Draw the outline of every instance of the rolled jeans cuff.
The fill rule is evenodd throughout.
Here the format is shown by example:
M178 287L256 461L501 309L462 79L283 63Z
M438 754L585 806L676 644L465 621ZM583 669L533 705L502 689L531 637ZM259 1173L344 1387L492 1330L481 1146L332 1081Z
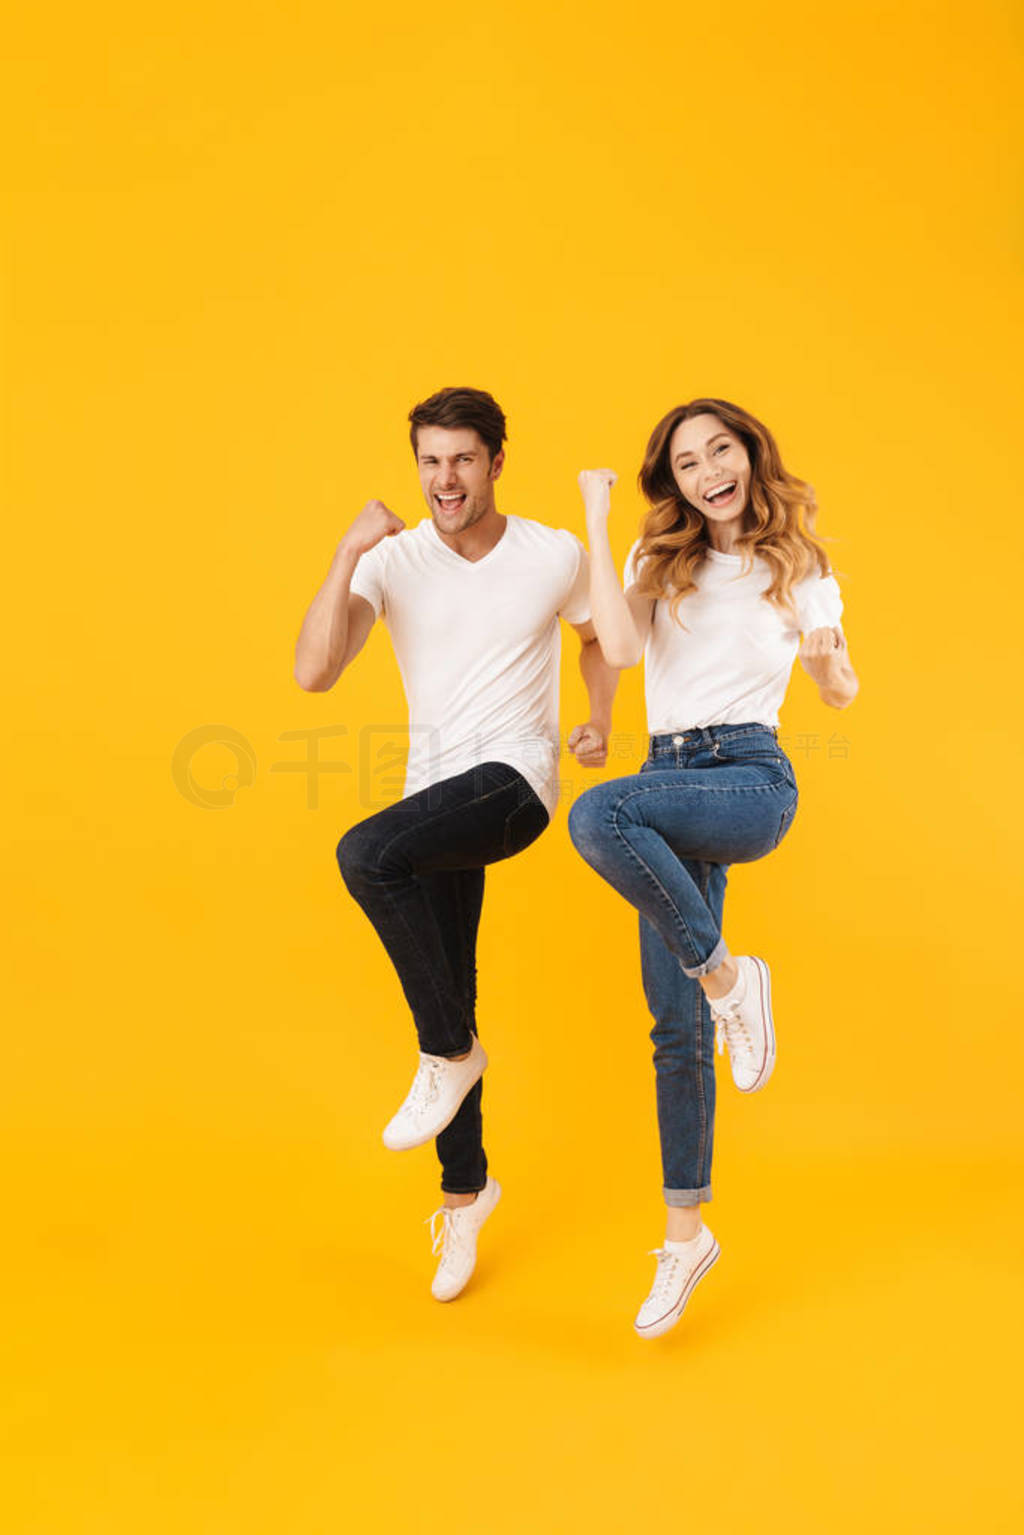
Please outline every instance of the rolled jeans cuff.
M472 1051L475 1035L475 1031L467 1029L466 1036L466 1043L452 1051L436 1052L423 1052L434 1054L440 1059L449 1060L458 1060L464 1058L466 1054Z
M687 977L697 979L707 975L720 966L729 952L724 938L720 938L711 953L703 963L694 968L690 968L680 963L682 970Z
M703 1188L695 1190L665 1188L663 1192L665 1203L668 1207L681 1208L693 1207L711 1200L712 1196L710 1184Z

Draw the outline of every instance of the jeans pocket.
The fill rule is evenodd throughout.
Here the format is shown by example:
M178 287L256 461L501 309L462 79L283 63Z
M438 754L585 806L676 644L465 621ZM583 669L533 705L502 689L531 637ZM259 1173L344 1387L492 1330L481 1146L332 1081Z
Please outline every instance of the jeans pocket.
M533 842L549 824L548 812L537 796L533 794L511 812L506 819L503 842L505 856L511 856L523 850Z
M733 765L749 764L754 765L782 765L785 760L778 746L769 741L753 740L754 741L716 742L713 753L716 760Z

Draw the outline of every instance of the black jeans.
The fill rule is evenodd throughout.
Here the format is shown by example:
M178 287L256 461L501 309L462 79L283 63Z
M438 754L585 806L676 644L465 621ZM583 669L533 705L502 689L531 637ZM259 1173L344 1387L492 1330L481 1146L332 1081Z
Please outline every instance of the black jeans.
M548 812L524 776L507 764L489 761L420 791L355 825L338 843L337 858L345 884L374 926L396 970L413 1015L422 1052L450 1058L469 1051L476 1028L476 942L484 889L484 867L524 850L548 826ZM436 1138L444 1191L454 1193L478 1192L486 1183L487 1165L482 1143L481 1082L467 1096L453 1122Z

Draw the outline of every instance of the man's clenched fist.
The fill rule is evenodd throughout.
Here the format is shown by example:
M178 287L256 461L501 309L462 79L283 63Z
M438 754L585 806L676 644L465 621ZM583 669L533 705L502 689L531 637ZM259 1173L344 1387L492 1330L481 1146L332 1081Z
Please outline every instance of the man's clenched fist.
M599 768L604 766L607 760L607 739L605 734L594 722L588 722L574 728L568 737L567 744L579 763L584 767Z
M365 505L344 536L342 544L347 551L358 556L364 554L387 536L392 536L405 528L404 522L388 509L384 502L374 499Z

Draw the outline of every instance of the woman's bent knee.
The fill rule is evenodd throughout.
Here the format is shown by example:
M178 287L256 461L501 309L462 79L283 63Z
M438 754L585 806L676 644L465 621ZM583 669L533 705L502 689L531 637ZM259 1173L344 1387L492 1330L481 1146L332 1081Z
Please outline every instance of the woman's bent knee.
M608 842L613 833L612 801L605 790L605 786L596 786L578 797L570 809L568 821L569 834L574 846L583 858L590 862Z

